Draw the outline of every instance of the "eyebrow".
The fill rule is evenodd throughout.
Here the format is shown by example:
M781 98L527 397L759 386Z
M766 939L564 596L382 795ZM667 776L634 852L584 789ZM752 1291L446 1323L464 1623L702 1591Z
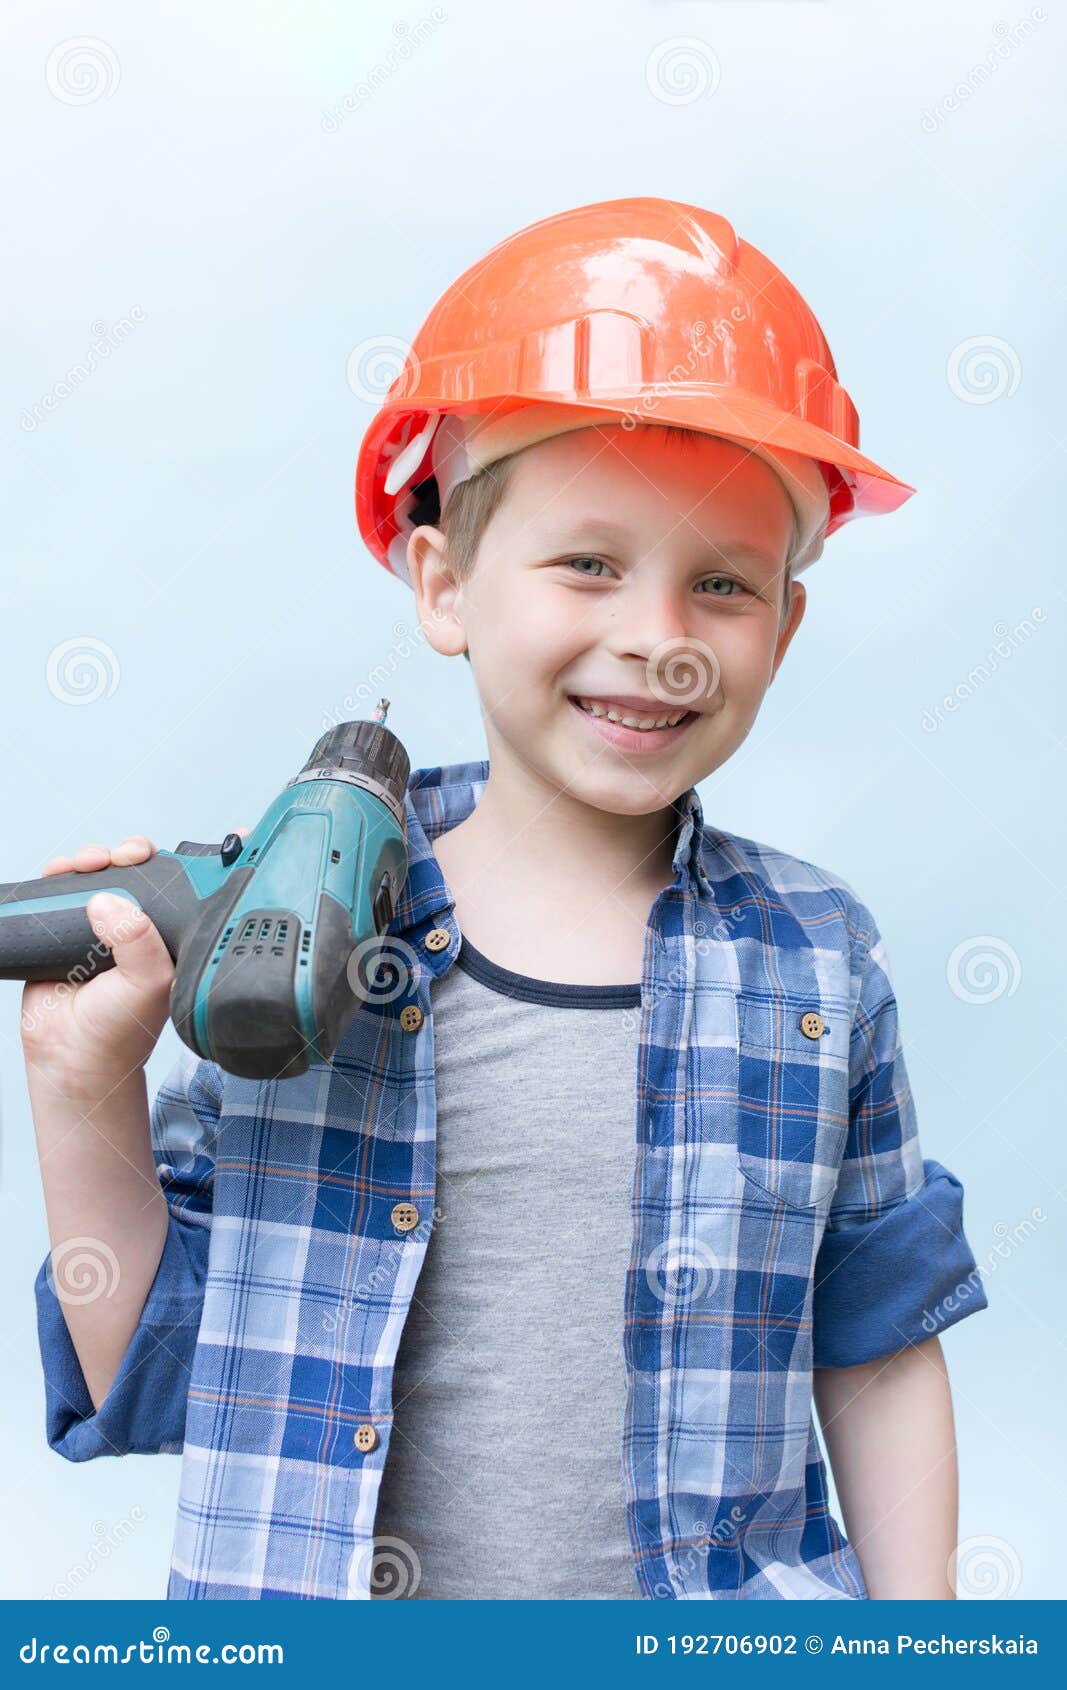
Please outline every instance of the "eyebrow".
M589 518L579 520L573 525L550 532L547 538L550 548L555 549L580 543L590 540L616 544L628 542L633 537L627 528L608 519ZM718 544L707 543L707 549L713 552L725 562L730 559L745 560L772 568L778 568L778 561L769 551L742 538Z

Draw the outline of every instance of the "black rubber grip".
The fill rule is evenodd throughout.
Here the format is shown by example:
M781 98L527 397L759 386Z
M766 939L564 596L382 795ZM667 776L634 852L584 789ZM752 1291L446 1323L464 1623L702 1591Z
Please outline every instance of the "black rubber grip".
M333 769L372 777L380 783L391 796L397 809L403 814L411 763L403 744L391 730L382 724L363 720L341 723L326 731L316 743L300 774Z
M0 980L60 981L83 969L87 977L113 966L111 953L94 934L84 909L94 892L112 889L129 892L157 927L172 958L176 961L179 939L191 923L200 902L186 871L174 856L157 854L142 864L86 872L72 871L0 886ZM80 896L77 906L27 912L9 906L32 900L59 898L73 893Z
M303 925L290 909L245 909L239 921L227 924L210 963L206 1018L210 1050L200 1050L228 1071L250 1079L286 1078L306 1071L311 1055L298 1020L294 984L298 970L307 967ZM178 989L172 1004L172 1015L181 1036L195 1047L195 994ZM183 952L183 979L187 982L203 972L203 959L194 957L197 967L188 966ZM242 875L250 878L253 870L237 871L225 884L227 890ZM214 933L220 923L213 903L211 928ZM196 934L188 941L193 952L196 948Z

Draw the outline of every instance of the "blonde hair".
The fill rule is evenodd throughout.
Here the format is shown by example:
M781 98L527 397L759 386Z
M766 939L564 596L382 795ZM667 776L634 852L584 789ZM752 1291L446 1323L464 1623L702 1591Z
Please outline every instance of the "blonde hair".
M439 507L436 480L432 476L413 489L417 502L410 515L412 526L428 523L438 527L445 537L449 569L457 584L463 584L473 574L481 541L490 521L506 496L515 463L530 446L503 457L453 487L442 512ZM779 612L779 626L785 625L791 607L793 577L791 560L799 538L799 526L795 509L787 563L783 573L782 597ZM668 439L685 447L699 437L699 431L668 424L645 424L656 428Z

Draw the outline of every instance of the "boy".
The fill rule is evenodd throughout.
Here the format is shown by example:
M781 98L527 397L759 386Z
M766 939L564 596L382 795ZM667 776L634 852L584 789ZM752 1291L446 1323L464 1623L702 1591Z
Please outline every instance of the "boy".
M165 1020L171 963L147 917L97 898L89 915L118 964L47 1016L34 998L24 1033L54 1249L37 1286L51 1445L72 1460L131 1450L184 1451L170 1595L194 1597L948 1598L957 1502L951 1404L937 1330L986 1302L961 1299L930 1335L930 1311L973 1269L957 1179L921 1155L885 948L871 913L834 873L706 823L695 787L740 747L805 611L799 574L849 516L895 508L911 491L857 452L857 423L815 319L786 279L712 213L662 200L627 200L549 217L495 248L439 300L360 451L356 510L370 550L411 585L432 646L471 661L486 724L487 761L415 771L408 788L409 877L389 931L396 970L357 1014L331 1061L281 1084L245 1081L184 1053L147 1116L142 1067ZM110 1253L121 1271L109 1297L64 1296L62 1265L72 1238ZM829 1514L815 1400L851 1542ZM101 867L102 846L48 868ZM110 860L143 860L152 843L134 838Z

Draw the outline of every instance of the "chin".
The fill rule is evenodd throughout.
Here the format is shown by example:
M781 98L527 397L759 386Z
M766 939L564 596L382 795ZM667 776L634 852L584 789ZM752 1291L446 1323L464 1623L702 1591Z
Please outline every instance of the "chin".
M578 768L559 782L569 794L592 807L611 814L637 817L661 811L689 788L692 783L676 773L672 777L664 767L658 770L635 768L610 769L605 765Z

